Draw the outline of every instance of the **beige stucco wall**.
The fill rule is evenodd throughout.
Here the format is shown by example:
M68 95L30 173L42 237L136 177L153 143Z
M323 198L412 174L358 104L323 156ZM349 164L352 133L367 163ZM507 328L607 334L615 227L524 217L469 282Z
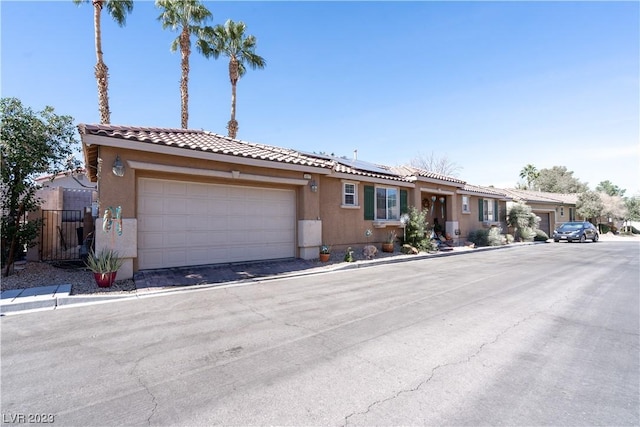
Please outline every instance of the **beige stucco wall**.
M469 203L470 213L462 213L462 195L457 193L456 198L458 202L459 209L457 213L459 220L459 226L460 234L459 238L462 243L467 240L469 233L476 230L489 228L490 226L495 225L502 228L502 233L508 233L506 223L503 219L506 211L506 201L505 201L484 196L468 195L470 199ZM488 225L479 220L479 216L478 207L480 199L491 200L498 200L498 221L492 222Z
M103 216L105 208L121 206L123 219L136 219L137 179L141 177L211 183L246 185L257 187L294 189L296 193L296 208L298 220L304 219L315 220L320 217L320 202L321 192L313 193L308 185L273 183L250 180L244 180L242 176L257 175L266 177L302 180L305 175L302 171L270 169L248 165L242 165L202 159L194 159L155 153L151 153L101 146L98 157L101 161L100 183L98 187L99 219ZM238 171L238 179L202 176L186 173L171 173L131 168L131 162L189 168L195 170L210 170L227 172ZM110 171L117 154L125 165L125 174L121 177L116 176ZM128 256L126 262L131 264L131 272L138 271L137 258ZM137 253L137 238L135 239L126 239L128 245L135 245L135 250L126 250L127 254ZM311 180L320 181L320 174L311 174ZM300 257L300 251L296 254ZM128 232L125 228L124 233Z

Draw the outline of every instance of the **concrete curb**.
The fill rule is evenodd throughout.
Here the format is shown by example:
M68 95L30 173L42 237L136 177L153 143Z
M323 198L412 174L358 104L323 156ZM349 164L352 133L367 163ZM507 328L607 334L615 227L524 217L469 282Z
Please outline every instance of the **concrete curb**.
M0 315L5 315L72 307L136 299L141 298L165 295L170 293L209 289L219 287L243 286L282 279L322 274L331 272L344 271L375 266L400 263L426 259L436 259L441 257L456 256L490 250L514 249L522 246L547 243L548 242L525 242L514 244L491 247L482 247L468 250L425 253L410 255L404 254L386 258L356 261L352 263L341 262L325 267L320 267L288 273L216 283L158 288L147 288L137 289L134 294L96 295L69 295L71 288L69 284L27 289L21 289L2 292L2 301L0 309Z

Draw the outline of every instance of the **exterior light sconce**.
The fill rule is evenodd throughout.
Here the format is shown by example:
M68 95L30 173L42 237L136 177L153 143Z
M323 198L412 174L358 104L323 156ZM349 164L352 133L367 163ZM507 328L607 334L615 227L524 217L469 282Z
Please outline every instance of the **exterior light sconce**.
M444 203L445 202L445 198L444 197L440 197L439 199L440 203Z
M125 167L121 160L120 161L119 155L117 155L112 167L112 171L114 175L120 177L124 176L125 171Z
M318 190L318 186L315 180L313 180L309 183L311 191L312 192L316 193Z

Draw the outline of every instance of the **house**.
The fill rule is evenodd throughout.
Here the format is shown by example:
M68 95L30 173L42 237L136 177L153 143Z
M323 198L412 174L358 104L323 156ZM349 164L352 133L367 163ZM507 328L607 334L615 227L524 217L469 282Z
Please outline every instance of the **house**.
M92 216L86 214L97 197L96 184L88 181L85 169L79 169L72 171L62 172L55 175L43 175L33 179L40 187L35 194L42 202L38 211L30 212L28 217L32 220L42 218L43 222L36 245L27 251L27 259L34 261L47 260L45 261L80 259L80 246L89 233L93 228Z
M343 247L382 242L389 231L403 227L402 216L411 205L427 210L430 223L436 217L456 242L463 242L468 232L478 228L504 224L499 213L505 211L509 196L487 189L470 186L461 180L410 167L392 167L238 140L201 130L151 128L79 124L88 179L98 183L99 215L96 222L95 250L105 247L116 249L126 260L117 277L128 278L137 270L208 264L287 258L316 259L321 244Z
M583 220L576 212L576 203L578 198L578 194L565 194L516 189L500 189L500 191L511 197L512 201L507 204L507 209L509 209L512 203L523 203L531 207L533 213L540 217L539 229L551 236L554 229L559 224L570 221Z

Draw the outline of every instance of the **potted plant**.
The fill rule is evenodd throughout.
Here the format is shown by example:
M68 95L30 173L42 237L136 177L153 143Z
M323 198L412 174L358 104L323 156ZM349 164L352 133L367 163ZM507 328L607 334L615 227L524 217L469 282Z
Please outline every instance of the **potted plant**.
M85 262L86 266L94 273L94 277L96 282L99 287L109 287L114 283L117 272L124 262L119 256L117 252L106 248L99 251L97 254L93 251L90 252Z
M320 251L319 255L320 261L325 262L329 261L330 257L330 253L331 247L325 244L324 244L320 246Z
M383 252L387 252L390 253L394 252L394 243L397 237L397 233L394 229L388 233L386 241L382 244L382 248Z

